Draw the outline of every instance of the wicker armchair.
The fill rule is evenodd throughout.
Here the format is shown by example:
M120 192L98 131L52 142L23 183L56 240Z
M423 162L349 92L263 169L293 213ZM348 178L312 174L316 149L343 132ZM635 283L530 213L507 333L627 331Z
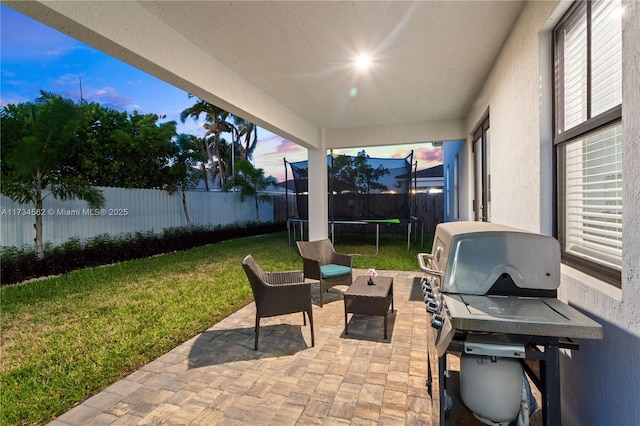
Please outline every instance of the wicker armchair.
M323 307L323 293L332 287L338 285L351 285L352 281L352 256L344 254L336 253L331 241L326 239L315 241L297 241L298 250L303 259L303 268L305 278L319 280L320 284L320 306Z
M309 319L311 334L311 345L314 346L314 335L310 283L305 283L302 271L272 272L264 272L250 254L244 258L242 264L251 286L255 301L256 307L255 338L255 350L258 350L259 328L260 318L275 316L299 312L303 312L303 322L306 326L305 311Z

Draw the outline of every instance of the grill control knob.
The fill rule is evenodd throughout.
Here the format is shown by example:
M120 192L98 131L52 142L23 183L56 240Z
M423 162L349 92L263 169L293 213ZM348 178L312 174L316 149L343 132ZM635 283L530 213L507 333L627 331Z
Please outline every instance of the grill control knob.
M444 323L444 318L440 315L434 315L434 316L431 321L431 326L435 329L439 330L443 327Z
M440 312L440 311L436 302L434 301L428 303L426 309L428 312L434 314L432 313L439 314Z
M424 299L425 303L429 304L430 303L436 303L435 297L434 299L432 295L426 295Z

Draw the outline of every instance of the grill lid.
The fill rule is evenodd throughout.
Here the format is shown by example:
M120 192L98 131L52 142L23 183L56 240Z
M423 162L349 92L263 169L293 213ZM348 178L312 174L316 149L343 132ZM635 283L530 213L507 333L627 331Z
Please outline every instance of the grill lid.
M531 294L526 290L555 292L560 282L560 246L557 240L551 237L501 225L483 222L450 222L437 225L428 268L441 273L441 291L448 293L456 293L481 295L491 293L507 293L524 295ZM506 289L515 285L515 291Z

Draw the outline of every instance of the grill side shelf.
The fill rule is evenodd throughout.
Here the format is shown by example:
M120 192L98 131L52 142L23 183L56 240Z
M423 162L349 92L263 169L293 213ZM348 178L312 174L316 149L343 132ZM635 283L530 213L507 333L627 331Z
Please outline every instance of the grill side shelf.
M487 296L448 294L443 294L448 309L451 323L454 328L460 331L471 331L571 338L596 339L602 339L602 326L565 303L553 298L543 298L537 299L525 298L521 299L513 296L498 298ZM487 298L491 298L490 303L486 303ZM526 316L529 311L531 316Z

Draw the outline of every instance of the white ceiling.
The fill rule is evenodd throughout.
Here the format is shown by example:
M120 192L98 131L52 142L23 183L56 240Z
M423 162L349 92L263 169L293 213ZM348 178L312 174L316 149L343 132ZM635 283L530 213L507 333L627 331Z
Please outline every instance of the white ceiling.
M415 2L381 1L374 2L300 1L219 1L169 2L143 1L142 6L246 80L317 128L338 128L457 119L465 117L487 74L524 4L520 1L429 1ZM368 73L358 73L351 62L357 53L364 51L372 53L375 63Z
M323 130L335 147L379 139L376 144L442 140L454 132L459 139L464 120L525 3L521 1L170 1L79 2L2 0L12 7L166 81L308 147L318 146L318 131ZM351 62L359 52L371 52L375 63L367 73L358 73Z

